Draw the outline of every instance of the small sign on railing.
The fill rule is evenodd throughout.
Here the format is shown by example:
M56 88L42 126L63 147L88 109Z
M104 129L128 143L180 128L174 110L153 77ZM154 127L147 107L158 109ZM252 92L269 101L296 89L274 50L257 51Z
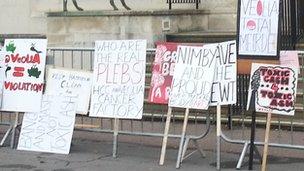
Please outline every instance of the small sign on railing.
M237 38L238 44L238 56L242 58L255 58L270 59L277 58L279 53L279 20L280 4L280 0L271 0L266 1L258 0L243 0L239 1L238 8L238 34Z

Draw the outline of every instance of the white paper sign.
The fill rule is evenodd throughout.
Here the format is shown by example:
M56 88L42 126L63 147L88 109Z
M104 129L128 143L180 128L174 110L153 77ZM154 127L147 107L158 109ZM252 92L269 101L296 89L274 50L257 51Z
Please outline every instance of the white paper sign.
M88 72L81 71L77 71L62 69L57 69L51 68L48 72L47 82L46 87L46 94L54 94L61 95L59 94L66 95L77 96L77 106L76 113L81 114L87 114L88 112L89 103L91 90L92 78L92 73Z
M93 83L91 101L90 116L97 117L122 118L137 119L141 119L143 111L144 91L146 56L146 40L115 40L111 41L96 41L95 46L95 55L93 77Z
M74 126L76 113L75 114L76 106L76 97L68 96L56 96L44 95L42 102L41 111L37 113L25 113L23 118L23 122L20 135L17 150L23 150L41 152L57 153L62 154L68 154L70 150L70 146L73 133Z
M239 6L240 4L239 32L239 55L244 55L267 56L276 56L278 52L277 47L278 43L279 13L280 0L241 0Z
M186 108L201 109L207 109L209 105L213 80L214 73L215 69L215 62L212 62L213 56L212 52L217 48L217 44L209 44L202 47L188 46L178 46L177 51L177 57L174 72L172 86L172 90L169 97L169 106L172 107Z
M237 78L237 67L236 62L237 64L236 45L236 41L229 41L227 42L219 43L216 49L214 49L213 53L212 51L213 57L211 61L216 63L216 68L214 73L214 77L211 95L211 100L210 105L212 106L216 106L217 104L222 105L235 104L237 99L236 100L237 94L237 86L236 82Z
M40 110L42 95L44 84L44 75L46 54L47 40L45 39L6 39L4 47L5 51L5 73L4 84L3 97L2 110L8 111L25 112L37 112Z
M294 115L295 107L296 91L297 87L298 69L295 67L290 67L277 65L259 64L253 63L252 66L250 84L248 93L248 98L247 109L255 107L256 112L262 112L266 113L270 111L275 114L286 115Z

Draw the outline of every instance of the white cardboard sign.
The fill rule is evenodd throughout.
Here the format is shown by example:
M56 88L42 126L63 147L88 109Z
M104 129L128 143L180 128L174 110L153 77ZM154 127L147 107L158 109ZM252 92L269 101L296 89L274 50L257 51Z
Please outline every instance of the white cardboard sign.
M75 120L76 113L76 97L70 96L60 96L44 95L42 102L41 111L36 113L25 113L23 118L23 122L20 135L17 150L23 150L41 152L57 153L62 154L68 154L70 150L70 146L72 138Z
M213 57L212 52L217 48L217 44L209 44L202 47L192 46L178 46L177 51L177 57L174 72L172 86L172 90L169 97L169 106L172 107L186 108L201 109L207 109L210 103L211 91L213 80L214 73L215 69L215 62L212 62Z
M88 112L89 103L91 90L92 77L92 73L83 71L68 70L64 69L50 68L47 75L46 94L63 95L77 96L77 106L76 113L79 114L87 114Z
M278 50L278 44L279 22L279 16L280 0L240 0L239 15L239 42L238 40L239 47L238 51L239 55L264 56L277 56Z
M97 117L120 118L137 119L141 119L143 111L144 90L146 59L146 40L112 40L107 41L96 41L95 46L95 53L93 77L93 82L91 100L90 116Z
M45 39L6 39L4 44L5 60L5 72L3 96L2 110L8 111L23 112L38 112L40 109L42 96L42 92L44 87L44 75L46 54L47 40Z
M215 48L212 54L213 54L212 62L216 63L215 66L214 78L212 88L210 105L212 106L216 106L217 104L222 105L235 104L237 99L237 82L236 84L237 76L237 64L236 45L236 41L229 41L227 42L219 43L216 49Z
M295 109L295 104L297 84L298 73L298 69L295 67L282 66L278 65L258 64L254 63L252 65L250 83L248 94L248 98L247 109L254 106L257 112L262 112L267 113L270 111L271 113L283 115L294 115ZM253 95L256 94L256 96Z

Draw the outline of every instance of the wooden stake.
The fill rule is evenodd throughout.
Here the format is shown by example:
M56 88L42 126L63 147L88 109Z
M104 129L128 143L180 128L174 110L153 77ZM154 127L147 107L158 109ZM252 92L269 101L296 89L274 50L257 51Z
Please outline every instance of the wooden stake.
M182 159L183 147L184 145L186 132L188 120L189 112L189 108L186 108L184 119L184 121L182 131L180 143L179 148L177 159L176 168L179 168L180 166L180 164L182 160L181 157Z
M268 111L267 118L266 128L265 135L265 140L263 153L263 157L261 171L266 171L267 159L268 152L269 136L271 123L271 119L272 115L271 110L269 113Z
M114 130L113 139L113 158L116 158L117 156L117 148L118 144L117 146L118 142L117 144L118 138L119 123L119 119L117 118L116 118L114 120L114 128L113 132Z
M15 112L15 120L14 125L12 129L11 142L11 144L10 145L12 149L15 148L15 143L16 139L15 141L16 135L16 130L18 126L19 120L19 112Z
M163 165L164 163L164 162L166 151L168 136L170 124L172 112L172 108L170 107L168 107L168 109L166 121L164 133L162 145L161 154L160 158L159 165Z
M216 169L219 170L221 169L220 163L221 159L220 153L221 151L221 136L220 138L221 134L221 107L218 103L217 105L217 113L216 111L217 119L216 123L217 125L217 129L216 133L217 139L217 162Z

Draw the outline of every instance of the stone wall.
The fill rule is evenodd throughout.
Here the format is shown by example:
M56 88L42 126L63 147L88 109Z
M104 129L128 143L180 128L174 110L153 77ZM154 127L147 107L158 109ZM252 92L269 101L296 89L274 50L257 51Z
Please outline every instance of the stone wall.
M98 39L118 39L137 38L148 39L149 47L152 47L154 42L158 40L164 40L165 33L171 33L201 30L235 30L236 16L236 4L237 0L202 0L198 11L195 10L195 4L173 4L173 13L177 12L177 15L168 12L168 6L165 0L125 0L126 4L132 9L130 12L124 10L119 0L115 0L117 7L121 10L117 11L113 11L109 1L101 0L78 0L78 5L84 9L84 12L78 12L72 4L72 0L68 0L68 13L62 13L62 0L0 0L0 9L1 13L0 18L0 34L47 34L50 46L80 46L91 47L94 41ZM162 25L164 21L170 21L171 26L169 30L163 30ZM180 14L180 12L187 12L187 14ZM188 12L193 10L193 14Z
M121 13L117 12L100 13L96 12L78 12L80 13L72 12L63 17L61 13L51 13L47 21L48 25L47 36L49 39L49 45L54 46L58 45L63 46L73 46L92 47L95 40L118 39L148 39L148 47L153 47L155 41L163 41L167 32L180 32L192 30L208 30L208 12L201 10L195 11L195 13L192 11L185 11L173 12L168 11L122 12ZM163 30L162 22L170 22L170 30Z

